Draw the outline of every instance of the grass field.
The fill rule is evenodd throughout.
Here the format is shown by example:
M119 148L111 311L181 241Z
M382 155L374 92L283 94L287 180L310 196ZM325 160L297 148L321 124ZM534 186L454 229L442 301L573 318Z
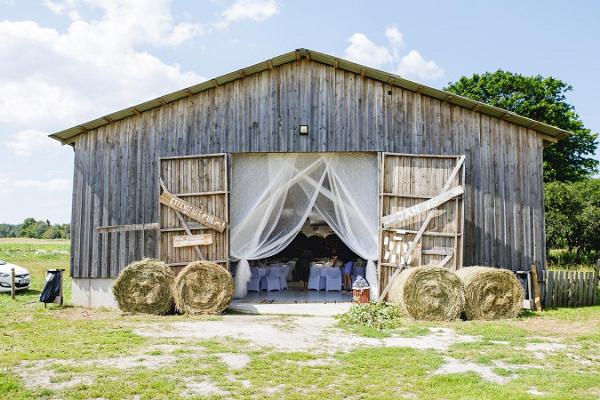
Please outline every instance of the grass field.
M124 315L116 311L50 306L46 309L37 301L46 268L68 268L69 244L63 241L0 240L0 258L27 267L32 275L32 288L12 301L9 295L0 295L0 399L160 399L205 398L325 399L334 398L375 399L397 398L450 399L600 399L600 307L552 310L541 313L528 313L516 320L493 322L421 323L403 320L378 332L362 327L339 327L332 318L317 317L249 316L230 314L218 317L154 316Z

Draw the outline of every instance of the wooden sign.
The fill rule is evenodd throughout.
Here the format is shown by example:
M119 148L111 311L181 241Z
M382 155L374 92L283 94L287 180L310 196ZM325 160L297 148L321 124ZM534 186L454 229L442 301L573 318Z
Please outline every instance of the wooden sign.
M193 205L179 198L167 191L163 191L159 198L161 203L195 220L212 229L222 232L226 229L227 223L221 219L215 216L210 214L201 208Z
M201 246L205 246L209 245L213 243L213 234L199 234L197 235L189 235L175 236L173 239L173 247L178 248L182 247Z

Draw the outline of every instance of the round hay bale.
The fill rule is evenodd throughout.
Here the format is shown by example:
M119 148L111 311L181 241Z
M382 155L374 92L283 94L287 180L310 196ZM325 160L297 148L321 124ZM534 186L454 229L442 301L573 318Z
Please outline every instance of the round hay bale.
M172 312L174 303L171 288L174 280L174 276L171 270L164 262L153 259L145 259L130 264L122 270L114 284L112 290L115 298L119 307L122 311L129 312L163 315Z
M442 267L430 266L420 266L403 270L390 289L388 296L388 300L393 303L399 304L403 312L413 318L419 320L446 321L458 319L464 309L465 300L463 284L454 273Z
M189 264L176 276L173 289L175 299L176 309L182 313L191 314L215 314L220 313L226 309L232 299L233 293L233 280L231 274L224 268L217 264L205 261L197 261Z
M456 272L462 281L465 287L465 313L467 318L471 320L490 320L514 318L517 317L522 307L524 296L524 291L519 281L513 272L508 270L495 268L483 267L465 267Z

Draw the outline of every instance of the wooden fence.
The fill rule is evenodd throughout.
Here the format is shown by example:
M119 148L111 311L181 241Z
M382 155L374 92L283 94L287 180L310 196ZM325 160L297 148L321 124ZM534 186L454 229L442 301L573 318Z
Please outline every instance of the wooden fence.
M544 301L545 308L562 307L573 307L598 304L598 295L599 275L598 271L588 272L566 271L556 271L548 270L544 272Z

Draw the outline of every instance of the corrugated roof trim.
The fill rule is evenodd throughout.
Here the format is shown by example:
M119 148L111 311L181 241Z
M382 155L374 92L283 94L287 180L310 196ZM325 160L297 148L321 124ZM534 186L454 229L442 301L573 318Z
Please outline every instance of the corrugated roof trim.
M64 130L53 133L49 136L66 144L72 143L75 137L86 132L125 118L129 117L202 92L213 88L281 65L306 59L371 78L385 83L422 94L453 104L504 120L531 129L546 135L545 139L554 142L567 136L570 132L517 114L491 105L460 96L408 80L396 75L358 64L336 57L308 49L299 49L262 62L162 96L131 107L126 108L104 116Z

